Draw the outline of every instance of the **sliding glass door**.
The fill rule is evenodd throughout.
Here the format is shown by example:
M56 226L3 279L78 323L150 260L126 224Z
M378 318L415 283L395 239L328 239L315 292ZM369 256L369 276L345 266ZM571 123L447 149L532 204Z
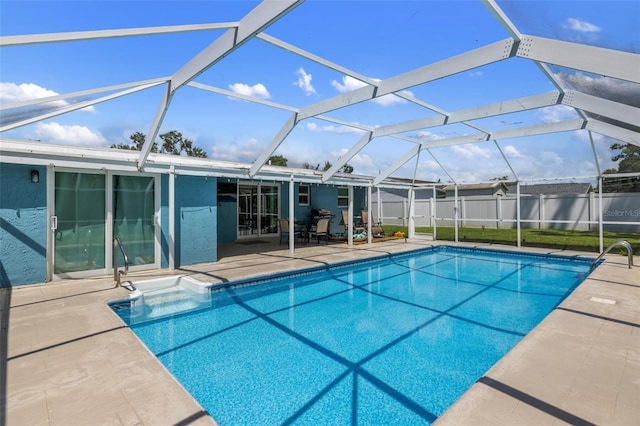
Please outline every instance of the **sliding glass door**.
M105 174L99 174L65 172L55 172L55 212L52 226L54 255L53 261L55 274L62 274L74 272L101 269L105 269L105 226L106 222L105 195Z
M251 184L247 183L238 185L238 238L257 237L264 235L272 235L278 232L277 225L277 221L279 213L279 188L277 185L263 184Z
M155 205L154 201L155 185L155 177L114 175L112 179L113 185L113 237L119 237L126 249L130 265L155 264ZM118 250L118 264L123 266L122 254Z
M111 272L113 256L113 239L118 236L126 249L130 265L139 269L159 266L159 229L158 225L159 199L159 180L158 176L132 175L70 171L54 171L53 176L52 202L50 204L51 235L49 251L49 260L53 278L71 278L104 274ZM118 263L121 267L124 263L120 251L118 251Z

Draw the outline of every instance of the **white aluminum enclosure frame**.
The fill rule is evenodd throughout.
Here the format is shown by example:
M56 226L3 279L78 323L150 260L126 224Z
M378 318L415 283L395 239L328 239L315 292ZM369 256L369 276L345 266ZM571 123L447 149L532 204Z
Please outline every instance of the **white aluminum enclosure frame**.
M48 145L0 138L0 160L13 163L89 169L131 173L140 172L168 174L170 185L179 174L295 183L326 184L366 187L412 188L412 184L393 180L394 173L410 161L417 158L423 150L427 151L453 184L459 184L433 153L434 148L493 141L518 184L522 181L500 146L503 140L579 130L587 131L597 174L583 178L597 178L602 183L603 175L594 146L593 135L598 134L640 147L640 133L635 130L640 122L640 109L575 90L565 90L547 66L559 66L640 84L640 55L631 53L556 40L521 33L494 0L482 0L483 4L504 29L506 38L379 81L263 32L270 26L302 4L302 0L262 1L238 21L188 25L104 30L0 37L0 48L101 39L133 37L156 34L225 31L204 49L181 66L172 75L84 90L53 96L1 105L0 111L36 106L55 101L105 94L98 98L76 103L0 127L0 134L33 123L159 86L164 86L141 152ZM150 152L176 91L186 86L219 96L227 96L289 112L288 117L263 151L257 154L252 164L244 164L157 154ZM360 81L364 86L346 93L304 106L290 106L246 96L196 81L199 76L251 40L263 42ZM450 112L403 92L409 88L513 58L530 61L535 64L556 90ZM267 160L302 121L309 118L325 121L364 131L363 135L325 172L267 166ZM326 115L334 111L390 94L399 97L425 109L424 117L375 127L342 120ZM411 147L377 176L352 176L337 172L376 138L387 137L411 143ZM556 105L572 107L580 118L542 125L514 127L506 130L486 129L474 124L473 120L544 108ZM407 136L407 132L460 124L470 129L468 134L430 141ZM595 119L594 115L606 118L612 122ZM611 122L628 124L623 128ZM175 261L170 254L170 266Z

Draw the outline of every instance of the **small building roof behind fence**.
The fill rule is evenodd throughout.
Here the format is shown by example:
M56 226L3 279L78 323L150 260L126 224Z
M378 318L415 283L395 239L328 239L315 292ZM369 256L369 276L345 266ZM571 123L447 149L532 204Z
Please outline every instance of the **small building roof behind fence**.
M550 195L573 194L586 194L593 191L592 185L589 183L554 183L550 184L545 184L523 185L520 186L520 193L530 195ZM509 194L516 194L516 186L509 187Z

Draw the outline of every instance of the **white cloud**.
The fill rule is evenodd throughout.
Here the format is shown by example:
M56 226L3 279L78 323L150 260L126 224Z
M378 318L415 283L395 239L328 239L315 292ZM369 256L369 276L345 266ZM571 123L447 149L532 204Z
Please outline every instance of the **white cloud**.
M568 106L564 105L556 105L543 108L538 112L538 115L543 122L548 123L552 123L564 121L579 118L577 112L572 108Z
M481 77L483 74L483 72L479 70L472 70L468 72L471 77Z
M474 144L468 144L464 145L453 145L450 149L454 154L457 158L474 159L478 159L482 158L486 159L491 158L491 153L488 149L484 149Z
M512 145L507 145L502 149L506 157L513 158L521 158L525 156L520 152Z
M344 75L342 78L342 84L334 79L330 84L340 93L344 93L352 91L367 85L367 84L350 76ZM404 99L392 94L388 94L374 99L371 101L382 106L388 106L407 103L408 102ZM400 92L409 96L414 96L411 91L404 91ZM377 82L381 80L378 79L371 79Z
M242 83L236 83L229 85L230 90L236 93L243 95L257 98L262 99L270 99L271 97L267 89L263 84L259 83L252 86Z
M250 138L245 140L236 140L231 143L217 143L213 144L208 152L210 158L218 160L248 162L253 162L257 157L265 148L265 144L254 138Z
M582 33L593 33L601 31L601 28L595 25L585 21L579 19L573 18L568 18L563 26L563 28L575 31Z
M33 83L27 83L17 84L10 82L0 82L0 104L7 104L60 95L56 92ZM39 105L53 108L61 108L69 105L69 101L61 100L49 102ZM92 112L96 112L93 106L82 108L81 111Z
M364 170L374 169L376 165L373 160L368 154L358 153L351 158L347 163L354 167L354 170L358 173L363 173ZM342 156L348 152L348 149L344 148L338 151L333 151L330 153L334 160L333 163L340 159Z
M358 89L367 85L367 84L350 76L344 75L342 78L342 84L335 80L331 82L332 87L334 87L339 93L343 93Z
M437 140L444 139L444 136L440 135L427 131L422 130L424 131L419 131L417 134L417 138L421 139L425 139L431 141Z
M107 140L99 133L95 133L85 126L73 125L68 126L59 124L54 122L50 123L39 122L36 126L35 133L37 138L46 142L54 142L73 145L96 146L102 146Z
M563 158L558 154L556 152L550 151L544 151L540 152L540 158L545 165L547 166L551 165L555 166L559 166L563 164L564 162Z
M308 73L301 67L295 72L298 76L298 80L292 84L302 89L304 93L308 96L313 94L317 94L316 91L311 82L312 78L312 74Z
M23 83L19 85L11 82L0 82L0 103L12 103L58 95L58 93L48 89L44 88L32 83ZM65 106L67 103L63 100L51 102L50 104L58 106Z
M359 129L351 127L346 126L342 126L328 125L320 126L313 122L306 123L306 128L311 131L315 132L324 133L322 132L330 133L343 134L354 133L359 134L364 132Z

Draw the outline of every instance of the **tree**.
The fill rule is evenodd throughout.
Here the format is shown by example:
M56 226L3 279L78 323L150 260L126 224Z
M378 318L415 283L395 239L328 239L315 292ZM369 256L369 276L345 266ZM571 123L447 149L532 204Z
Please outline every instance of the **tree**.
M207 153L202 149L194 145L193 141L184 137L181 133L175 130L172 130L159 136L162 141L162 146L159 150L157 142L153 142L150 152L156 152L177 155L183 155L202 158L207 158ZM146 136L140 132L136 132L129 136L134 145L124 144L112 144L111 148L136 150L140 151L144 143Z
M342 173L345 173L349 174L353 172L353 167L347 163L345 163L338 171ZM323 171L327 171L328 169L332 167L332 163L326 160L323 169ZM317 169L319 168L319 164L316 168Z
M273 156L269 157L268 164L276 166L280 166L287 167L288 162L287 158L281 155L271 155Z
M617 173L627 173L640 172L640 147L632 144L624 144L614 143L610 148L611 150L620 151L612 157L612 161L619 162Z
M614 143L609 147L613 151L617 151L612 157L612 161L618 162L618 169L611 168L604 171L603 174L626 173L636 173L640 172L640 146L629 144ZM636 176L632 177L620 177L603 180L603 192L640 192L640 177Z
M314 166L307 162L305 162L304 164L303 162L302 168L304 169L319 170L319 164L318 164L315 166Z

